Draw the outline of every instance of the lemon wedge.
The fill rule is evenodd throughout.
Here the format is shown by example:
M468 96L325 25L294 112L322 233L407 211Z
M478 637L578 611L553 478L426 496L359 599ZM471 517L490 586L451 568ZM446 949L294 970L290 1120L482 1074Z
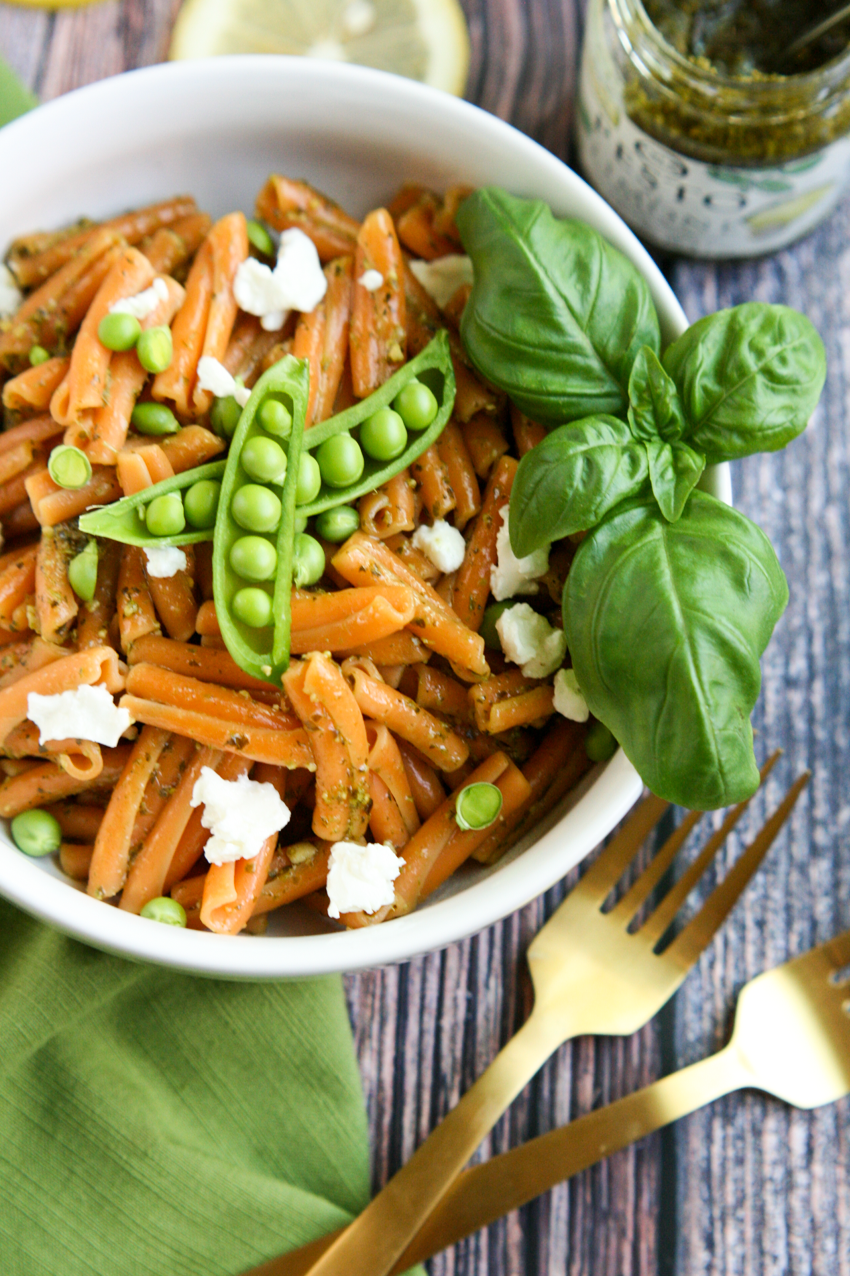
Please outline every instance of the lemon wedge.
M169 53L172 59L198 58L223 54L250 53L292 54L355 63L403 75L457 95L463 94L469 65L469 39L465 20L457 0L187 0L177 17Z

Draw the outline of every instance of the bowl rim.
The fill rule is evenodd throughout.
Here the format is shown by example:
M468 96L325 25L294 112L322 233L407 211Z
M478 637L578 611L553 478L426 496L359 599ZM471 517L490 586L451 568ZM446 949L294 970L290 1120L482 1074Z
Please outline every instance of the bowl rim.
M293 936L224 936L149 924L146 920L107 906L23 857L0 831L0 894L27 911L86 944L126 957L212 977L240 979L279 979L352 971L403 961L447 945L496 923L550 888L611 831L640 795L643 783L621 750L593 775L594 813L589 816L582 800L518 857L458 892L397 920L360 930ZM246 82L291 88L329 78L353 92L377 93L419 108L450 123L465 124L515 154L525 154L545 174L592 206L595 227L629 257L647 279L664 328L674 336L688 325L684 312L655 261L613 210L570 168L535 141L479 107L413 81L364 67L271 55L238 55L140 68L87 85L39 107L0 130L0 165L7 172L16 152L23 153L40 141L44 128L60 124L64 136L80 120L102 111L124 111L135 99L177 92L220 93ZM716 496L731 500L728 467L718 467L708 482Z

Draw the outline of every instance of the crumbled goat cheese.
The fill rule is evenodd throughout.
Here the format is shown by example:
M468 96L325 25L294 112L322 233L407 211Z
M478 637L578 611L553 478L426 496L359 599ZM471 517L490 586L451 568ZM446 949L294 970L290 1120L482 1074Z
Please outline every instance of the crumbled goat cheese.
M381 287L384 282L384 277L378 270L370 269L364 272L356 281L368 291L372 292Z
M575 673L573 669L561 669L556 673L554 681L554 707L556 711L568 719L579 722L586 722L589 717L589 709L586 701L579 687Z
M12 316L19 308L23 300L23 294L18 287L14 276L7 266L0 264L0 318Z
M496 624L503 651L507 659L520 666L524 675L533 678L545 678L561 665L566 653L566 636L562 630L552 627L547 620L536 612L527 603L518 603L502 613Z
M39 744L53 740L82 739L110 747L116 746L121 736L135 721L127 710L116 706L108 689L101 685L82 685L74 689L47 696L30 691L27 698L27 717L40 729Z
M410 268L417 279L440 308L443 308L461 285L473 284L473 269L471 259L466 255L450 254L432 261L414 259L410 260Z
M118 300L110 306L110 313L128 314L133 316L140 322L147 318L163 302L168 300L168 287L163 278L157 277L153 281L150 287L132 296Z
M148 576L159 579L171 578L179 572L185 570L187 566L187 557L184 551L175 546L166 544L159 546L151 546L145 547L146 561L146 568Z
M374 27L377 17L376 7L368 0L350 0L342 13L342 24L346 35L350 38L361 36L366 34Z
M234 282L234 295L241 310L260 317L263 330L276 331L282 327L289 312L295 310L305 313L312 311L323 298L327 289L327 282L314 244L300 229L292 228L281 233L275 269L249 256L238 268Z
M212 833L203 850L208 863L218 865L243 859L250 859L259 852L266 839L283 829L290 820L290 811L271 783L253 781L243 774L235 781L224 780L210 767L203 767L194 786L190 803L192 807L205 806L200 823Z
M208 391L218 398L233 397L240 407L244 407L250 396L250 390L235 379L219 360L211 356L204 356L199 359L197 367L197 388Z
M510 598L519 593L533 594L538 592L537 578L543 576L548 569L549 547L543 547L522 558L517 558L511 549L509 535L509 504L501 509L502 524L497 533L497 562L491 569L491 591L495 599L499 601Z
M360 844L342 841L334 844L331 849L326 888L330 902L328 917L337 918L343 913L361 911L371 914L393 903L395 894L393 883L401 870L404 861L397 856L391 846L383 844Z
M422 552L442 572L452 572L460 567L464 559L466 548L466 543L460 531L444 520L437 519L432 526L422 525L416 530L412 538L413 545Z

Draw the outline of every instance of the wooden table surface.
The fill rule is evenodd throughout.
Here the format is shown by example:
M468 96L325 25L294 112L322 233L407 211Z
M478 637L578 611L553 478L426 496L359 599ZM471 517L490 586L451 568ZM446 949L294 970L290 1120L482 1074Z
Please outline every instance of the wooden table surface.
M761 752L782 746L786 753L742 828L753 831L796 773L808 766L814 774L810 787L735 914L669 1007L646 1029L629 1040L583 1040L560 1050L497 1128L481 1154L502 1150L717 1049L728 1034L735 995L747 978L850 926L850 424L850 198L822 227L801 243L768 259L717 265L671 260L662 263L689 317L751 299L789 303L808 314L826 341L830 376L811 429L784 452L738 463L733 474L736 504L768 531L790 581L791 601L763 661L763 692L755 714ZM438 1276L850 1276L850 1101L810 1113L796 1112L755 1092L729 1098L602 1164L430 1264ZM475 938L404 966L357 975L347 985L373 1134L376 1187L384 1181L485 1066L529 1010L529 985L522 961L527 942L563 896L564 886ZM579 0L463 0L472 36L472 63L467 96L568 159L581 17ZM54 14L0 4L0 52L44 100L104 76L163 59L179 0L108 0L91 8Z

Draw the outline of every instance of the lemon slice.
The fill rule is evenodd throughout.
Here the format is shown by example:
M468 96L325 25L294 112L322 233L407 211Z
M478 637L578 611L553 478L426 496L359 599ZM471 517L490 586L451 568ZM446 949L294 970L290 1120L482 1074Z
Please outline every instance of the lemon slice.
M458 95L463 94L469 63L469 40L465 19L456 0L187 0L177 18L169 53L172 59L195 58L224 54L249 53L290 54L350 62L396 73Z

